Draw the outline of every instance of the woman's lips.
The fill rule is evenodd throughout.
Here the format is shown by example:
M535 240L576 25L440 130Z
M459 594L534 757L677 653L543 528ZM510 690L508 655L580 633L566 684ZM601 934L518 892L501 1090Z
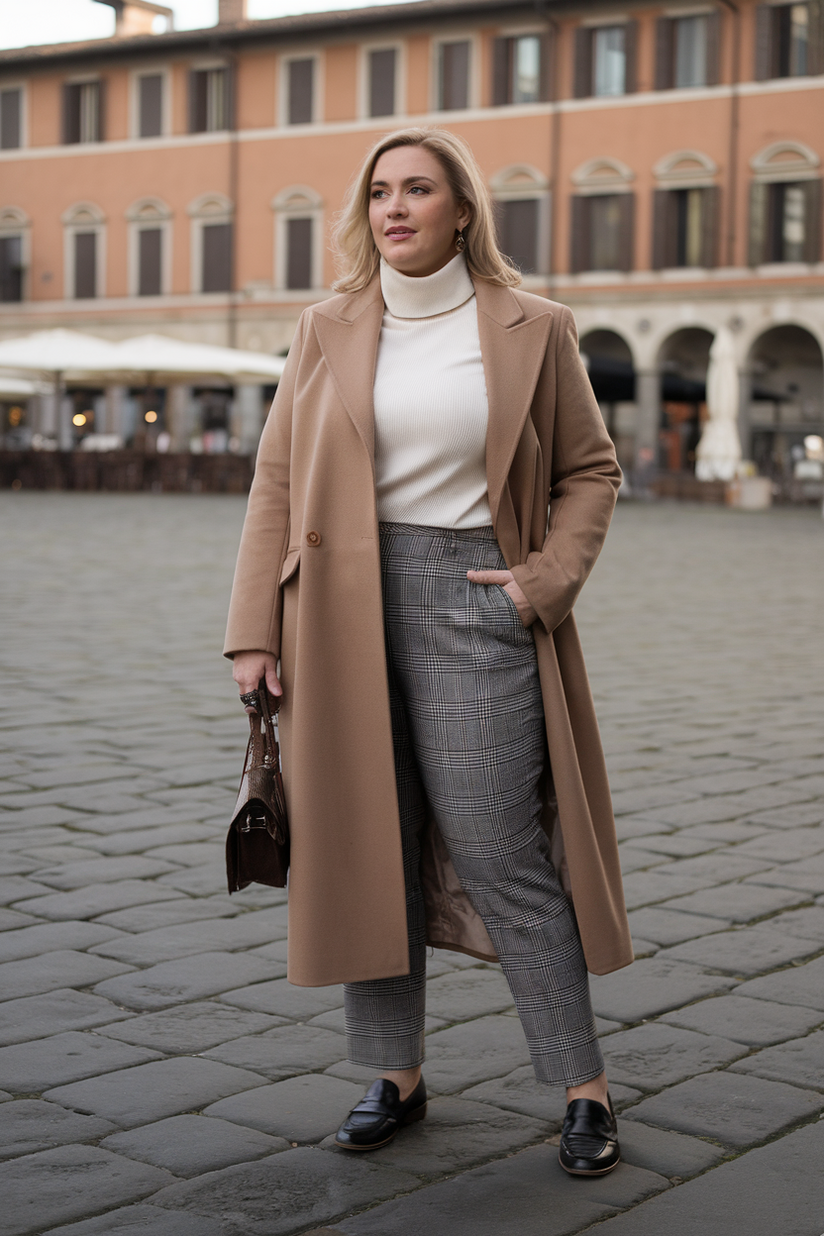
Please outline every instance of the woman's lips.
M386 232L387 238L398 239L403 239L415 235L415 232L411 229L400 229L398 230L390 230Z

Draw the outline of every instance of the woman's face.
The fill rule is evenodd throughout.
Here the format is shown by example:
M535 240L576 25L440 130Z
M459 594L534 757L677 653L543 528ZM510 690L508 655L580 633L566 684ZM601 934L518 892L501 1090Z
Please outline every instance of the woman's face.
M375 165L370 190L369 220L375 244L387 263L408 276L421 277L434 273L456 256L456 233L469 223L470 213L466 205L456 201L440 161L423 146L395 147L382 154Z

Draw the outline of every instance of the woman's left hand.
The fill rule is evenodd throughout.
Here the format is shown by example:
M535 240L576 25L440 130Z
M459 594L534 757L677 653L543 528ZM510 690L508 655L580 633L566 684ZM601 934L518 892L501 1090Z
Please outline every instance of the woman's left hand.
M514 578L512 572L505 570L483 570L479 571L469 570L466 577L473 583L485 585L497 585L503 587L513 602L525 627L529 627L536 621L537 613L528 600Z

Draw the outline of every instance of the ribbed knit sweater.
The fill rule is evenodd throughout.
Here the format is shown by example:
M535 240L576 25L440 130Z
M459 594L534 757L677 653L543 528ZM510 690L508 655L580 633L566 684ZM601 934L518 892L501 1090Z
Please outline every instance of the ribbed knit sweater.
M485 527L492 523L488 500L485 461L488 403L479 339L475 295L464 257L460 254L433 275L415 278L402 274L381 260L380 277L385 304L374 385L375 443L378 514L379 520L449 528Z

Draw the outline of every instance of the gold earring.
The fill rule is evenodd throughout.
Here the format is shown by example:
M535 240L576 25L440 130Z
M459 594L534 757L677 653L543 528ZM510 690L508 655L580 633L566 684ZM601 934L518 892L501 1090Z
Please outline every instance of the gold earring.
M466 239L462 233L458 233L455 243L458 251L460 253L464 252L466 245Z

